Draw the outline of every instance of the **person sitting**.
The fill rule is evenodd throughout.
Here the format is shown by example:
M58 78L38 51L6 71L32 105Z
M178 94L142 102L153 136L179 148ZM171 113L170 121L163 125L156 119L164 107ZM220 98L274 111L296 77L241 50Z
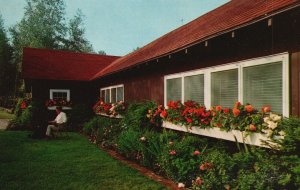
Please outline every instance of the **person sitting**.
M59 129L59 125L61 125L67 122L67 117L65 113L63 112L62 111L62 107L58 106L57 105L56 110L57 115L55 119L55 120L47 122L50 124L47 126L46 137L49 138L50 138L52 134L52 131L58 131Z

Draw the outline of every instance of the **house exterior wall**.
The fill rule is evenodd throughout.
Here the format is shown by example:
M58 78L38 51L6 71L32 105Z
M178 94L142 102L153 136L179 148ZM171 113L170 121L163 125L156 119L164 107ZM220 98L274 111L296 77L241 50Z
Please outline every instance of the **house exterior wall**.
M272 22L272 26L268 26L268 20L263 20L249 26L238 29L234 31L235 34L233 38L231 32L208 40L208 47L201 43L193 46L187 49L187 53L182 51L172 54L171 57L167 56L157 59L159 60L150 61L146 64L142 64L128 70L116 73L100 79L94 83L94 91L99 97L99 89L111 85L124 84L124 98L126 102L146 100L154 100L162 104L164 103L164 76L170 74L204 68L255 58L260 57L267 56L279 53L288 52L290 57L290 110L292 115L300 115L300 106L299 97L300 83L299 79L300 67L300 11L298 6L298 8L282 13L273 17Z
M96 101L96 97L92 90L92 85L90 82L72 81L62 81L42 80L33 80L29 81L26 81L26 86L27 90L32 90L32 96L33 100L39 101L43 101L43 102L49 99L50 99L50 89L69 89L70 91L70 99L73 103L74 105L79 104L86 104L90 106L91 105Z

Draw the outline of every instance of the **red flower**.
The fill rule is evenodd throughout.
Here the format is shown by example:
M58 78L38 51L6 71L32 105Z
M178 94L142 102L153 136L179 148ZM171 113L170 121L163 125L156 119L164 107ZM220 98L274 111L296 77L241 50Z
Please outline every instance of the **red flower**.
M172 150L168 153L171 155L176 155L176 151L174 150Z
M252 105L247 105L246 104L245 109L248 113L251 113L253 110L254 109Z
M217 127L222 127L222 124L221 123L217 123L216 126Z
M179 99L177 102L171 101L168 102L167 106L171 109L177 109L178 107L179 102L180 103Z
M252 124L251 123L249 127L250 131L256 131L256 126Z
M216 106L216 111L221 111L222 109L222 107L220 106Z
M199 155L200 153L200 151L196 150L193 152L193 155Z
M236 117L240 114L240 110L236 108L235 109L234 107L233 112L234 117Z
M167 117L167 112L168 111L164 110L160 113L160 117L165 118Z
M26 109L27 106L25 101L22 101L21 105L20 106L21 109Z
M262 112L267 113L265 112L270 112L271 111L271 107L269 106L265 106L263 107L262 108Z
M240 102L235 102L235 104L234 108L237 108L242 105L241 104Z
M226 115L227 114L229 113L229 108L224 108L223 111Z
M186 118L187 123L192 123L194 121L190 118Z
M184 102L184 105L187 107L193 107L197 104L195 102L190 100L191 101Z

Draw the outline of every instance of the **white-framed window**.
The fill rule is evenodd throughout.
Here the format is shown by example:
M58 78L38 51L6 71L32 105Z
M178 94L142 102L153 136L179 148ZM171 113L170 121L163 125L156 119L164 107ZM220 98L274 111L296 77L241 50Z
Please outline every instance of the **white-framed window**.
M289 115L289 58L288 53L283 53L275 55L247 60L218 66L169 75L164 76L164 102L166 107L168 101L173 100L175 101L180 100L184 102L188 100L192 100L204 105L208 108L212 106L220 105L226 107L233 108L234 102L239 101L244 104L250 103L258 109L263 106L270 105L272 110L288 117Z
M124 85L122 84L120 85L116 85L103 88L100 89L100 98L101 98L107 103L113 103L121 101L124 101Z
M68 89L50 89L50 99L62 99L68 101L70 101L70 90Z

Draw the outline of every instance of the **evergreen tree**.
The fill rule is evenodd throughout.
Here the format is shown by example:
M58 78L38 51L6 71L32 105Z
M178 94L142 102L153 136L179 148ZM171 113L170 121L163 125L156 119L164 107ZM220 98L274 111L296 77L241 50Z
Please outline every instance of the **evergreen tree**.
M8 42L8 40L4 26L4 22L1 15L0 16L0 96L5 96L12 95L14 91L15 72L15 68L13 64L11 62L11 58L12 50Z
M85 37L84 35L85 33L85 29L83 26L83 19L84 17L81 11L79 10L77 10L76 14L73 19L70 20L69 23L68 31L69 39L67 40L66 49L78 52L93 52L93 50L92 46L89 42Z

